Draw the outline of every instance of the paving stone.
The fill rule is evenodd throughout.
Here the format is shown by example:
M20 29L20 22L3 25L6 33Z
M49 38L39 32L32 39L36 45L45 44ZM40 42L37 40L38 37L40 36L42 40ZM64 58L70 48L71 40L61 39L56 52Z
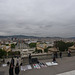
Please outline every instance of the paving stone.
M55 60L59 63L58 64L57 66L51 66L44 68L38 69L34 69L34 68L31 70L24 71L20 71L20 74L18 75L75 75L75 57L66 57L62 58L62 60L59 58ZM5 67L2 67L1 65L0 70L0 75L9 75L9 66ZM46 60L38 60L41 62L45 62L43 63L47 62L51 62L52 60L53 59L48 59ZM14 73L14 75L15 75L15 74Z
M4 75L4 72L2 71L0 71L0 75Z

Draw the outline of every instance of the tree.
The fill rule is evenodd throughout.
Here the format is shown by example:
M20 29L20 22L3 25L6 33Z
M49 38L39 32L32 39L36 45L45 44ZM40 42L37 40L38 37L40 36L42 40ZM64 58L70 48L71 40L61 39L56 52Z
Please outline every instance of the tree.
M42 53L42 52L41 48L40 50L37 50L37 53Z
M0 49L0 58L2 58L2 57L7 55L7 52L4 50Z
M48 52L48 49L52 47L50 46L46 48L45 47L44 52Z
M9 46L9 44L6 44L6 46Z
M35 50L33 53L42 53L42 50L40 48L39 51L36 47Z
M70 47L74 45L74 43L72 42L67 42L66 45L66 49L67 51L69 46Z
M31 43L29 44L30 48L32 48L36 47L36 43Z
M36 47L35 50L33 53L38 53L38 51Z
M69 47L75 44L73 42L69 42L65 43L64 41L55 41L55 45L54 45L57 49L58 47L60 51L63 51L68 50L68 46Z
M15 48L15 44L11 44L11 48Z

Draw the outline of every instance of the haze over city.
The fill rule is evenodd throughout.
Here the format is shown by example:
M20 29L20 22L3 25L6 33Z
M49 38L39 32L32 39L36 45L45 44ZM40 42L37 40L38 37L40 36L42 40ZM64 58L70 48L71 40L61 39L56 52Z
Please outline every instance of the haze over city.
M22 34L20 35L36 36L44 36L49 37L47 36L51 37L50 36L52 37L54 36L65 37L73 37L71 36L75 37L75 0L0 0L0 35L18 35Z

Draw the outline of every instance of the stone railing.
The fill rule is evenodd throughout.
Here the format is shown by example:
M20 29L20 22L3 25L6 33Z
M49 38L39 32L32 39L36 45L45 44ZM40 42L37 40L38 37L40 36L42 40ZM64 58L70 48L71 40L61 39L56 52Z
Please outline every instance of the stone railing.
M52 58L52 54L49 54L45 53L47 54L42 54L32 55L32 58L37 58L41 60L43 59L43 60L47 59L51 59ZM62 52L62 57L68 57L68 53L66 52ZM71 56L75 56L75 52L71 52ZM59 52L57 53L58 55L58 59L59 57Z

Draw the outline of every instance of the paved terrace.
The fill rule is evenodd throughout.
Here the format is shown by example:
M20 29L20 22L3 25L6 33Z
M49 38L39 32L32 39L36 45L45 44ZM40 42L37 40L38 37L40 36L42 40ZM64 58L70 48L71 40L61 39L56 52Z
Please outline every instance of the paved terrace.
M59 65L57 66L52 66L44 68L39 69L35 69L24 71L20 71L20 74L19 75L75 75L75 70L74 72L75 68L75 56L71 57L63 57L62 59L58 58L57 61ZM9 67L0 67L0 75L10 75L8 74L9 72ZM45 60L38 60L41 62L47 62L52 61L52 59L49 59ZM65 72L66 72L66 73L65 74ZM62 73L63 74L61 74L61 73Z

